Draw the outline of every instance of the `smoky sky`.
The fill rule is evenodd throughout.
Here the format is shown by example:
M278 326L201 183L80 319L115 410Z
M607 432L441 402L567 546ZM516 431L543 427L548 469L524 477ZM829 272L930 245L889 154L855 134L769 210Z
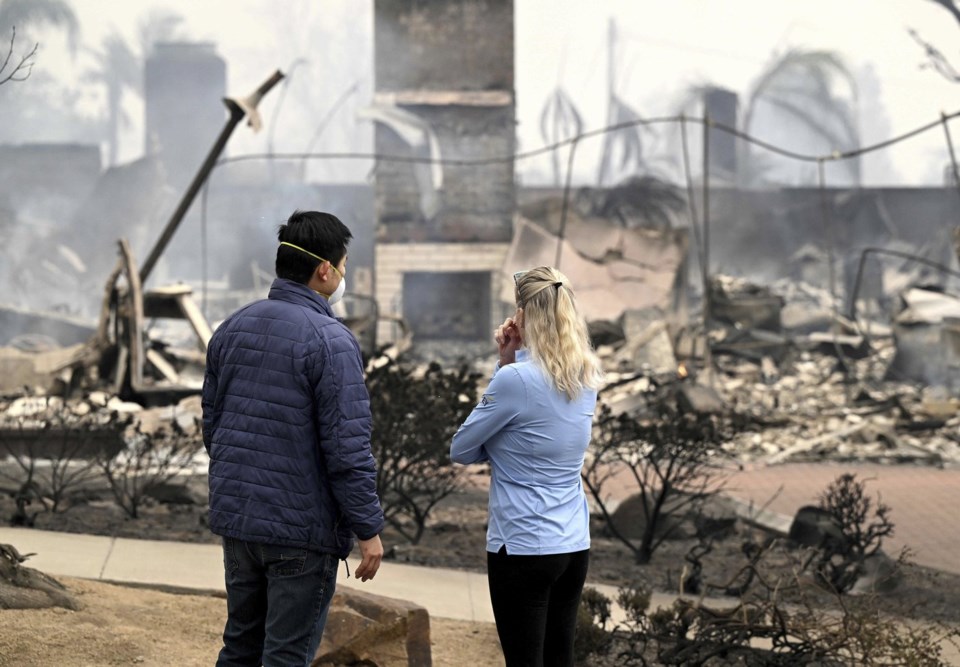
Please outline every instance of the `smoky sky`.
M616 92L644 117L673 112L686 90L710 83L747 95L756 78L775 56L794 48L837 51L857 75L865 94L860 121L863 142L876 142L936 118L941 110L951 110L956 98L956 87L929 70L920 70L924 55L906 32L911 27L948 53L960 30L936 4L917 0L897 0L879 5L861 0L839 4L827 0L768 2L740 0L732 5L686 0L665 4L651 1L601 0L594 2L527 0L515 2L516 72L519 147L527 150L543 143L538 120L547 96L560 85L575 101L588 129L606 124L609 58L613 54ZM293 74L276 127L256 135L242 131L230 141L231 152L261 151L271 143L275 150L303 150L335 101L356 84L358 90L331 119L317 150L369 150L370 126L356 119L356 110L369 103L372 90L373 4L370 0L311 1L223 0L112 3L107 0L72 1L81 26L81 48L71 60L65 37L47 28L34 32L43 42L35 74L67 82L69 108L78 110L65 120L61 109L37 108L37 123L8 132L4 140L91 138L104 107L104 89L87 76L95 59L87 50L99 50L105 37L115 30L135 49L144 17L165 11L184 17L177 34L190 39L214 42L228 64L228 92L243 95L277 66ZM915 184L939 182L941 170L929 164L943 146L934 136L893 150L888 165L863 165L866 184ZM133 94L125 94L121 157L129 160L143 153L142 102ZM371 166L357 162L325 163L316 161L308 168L322 180L363 181ZM585 182L595 178L601 142L587 141L580 147L574 175ZM527 183L550 180L550 159L518 162L518 176ZM280 95L264 102L265 119L271 119ZM617 39L612 50L608 41L610 20L617 24Z
M0 227L8 255L0 271L5 300L86 313L95 311L100 280L115 259L115 238L125 236L143 257L182 193L189 174L163 179L139 162L149 151L144 131L142 68L152 46L145 36L210 43L226 64L226 94L244 96L278 67L289 76L260 106L265 126L258 134L240 126L229 142L225 155L300 152L371 152L372 125L357 116L373 97L373 3L368 0L311 1L227 0L116 3L108 0L71 1L79 29L75 49L66 30L46 24L20 26L16 54L35 41L41 44L30 80L0 86L0 144L67 142L99 147L102 167L138 165L111 186L124 197L102 211L88 203L94 187L88 173L58 174L58 185L41 171L19 192L0 192ZM697 0L661 2L515 0L515 48L518 149L528 150L544 144L539 119L546 99L560 87L569 95L589 130L606 124L611 91L643 118L677 113L690 91L709 84L726 87L746 99L765 67L789 49L836 50L851 72L857 87L835 92L849 112L861 144L875 142L934 119L955 102L957 87L920 66L924 57L905 30L910 26L944 49L955 42L959 31L933 3L904 0L889 3L813 1L713 3ZM300 190L304 183L370 183L372 160L258 161L219 168L211 176L207 200L208 228L201 228L199 197L172 251L164 278L186 275L191 279L228 280L231 275L252 275L251 259L270 272L270 253L250 250L270 245L275 230L299 199L316 196ZM861 184L941 184L946 153L941 136L928 136L860 163L858 177ZM681 176L676 132L660 129L643 134L646 168L676 182ZM797 142L810 153L845 148L793 131L777 109L760 107L753 129L772 141ZM576 184L594 184L602 142L590 139L579 146L573 171ZM274 185L273 199L235 211L229 189L246 183ZM535 185L554 181L549 155L516 163L519 183ZM776 164L772 171L782 183L808 184L813 176L794 165ZM837 186L853 184L851 174L831 167L828 176ZM86 203L86 216L80 229L66 230ZM183 97L184 112L190 114L195 100ZM201 271L196 257L202 246L206 260Z

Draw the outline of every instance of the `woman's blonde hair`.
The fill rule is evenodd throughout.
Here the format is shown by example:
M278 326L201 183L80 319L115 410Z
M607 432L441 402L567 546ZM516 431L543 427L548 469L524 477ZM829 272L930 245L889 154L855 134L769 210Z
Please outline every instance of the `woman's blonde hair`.
M585 321L578 311L574 293L566 276L553 267L539 267L515 275L517 305L524 310L524 341L534 359L540 363L558 390L573 400L584 387L596 389L601 384L603 375L600 362L591 346Z

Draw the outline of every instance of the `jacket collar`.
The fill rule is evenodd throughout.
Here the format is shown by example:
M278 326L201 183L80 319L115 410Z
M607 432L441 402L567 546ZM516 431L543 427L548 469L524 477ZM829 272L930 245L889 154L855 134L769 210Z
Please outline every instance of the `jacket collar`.
M336 318L326 298L320 295L301 283L286 279L277 278L273 281L267 299L283 301L306 307L332 318Z

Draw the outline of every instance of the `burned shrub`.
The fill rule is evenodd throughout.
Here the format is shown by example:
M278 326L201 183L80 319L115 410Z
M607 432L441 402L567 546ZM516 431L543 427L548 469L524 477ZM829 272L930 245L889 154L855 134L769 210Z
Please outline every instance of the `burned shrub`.
M449 444L457 429L474 407L479 376L464 366L454 372L446 372L435 362L420 370L391 361L368 372L367 381L373 418L372 449L377 465L377 488L387 522L414 545L421 539L430 513L439 502L461 487L462 470L449 464Z
M890 519L891 509L879 500L874 508L873 501L865 494L865 482L857 479L855 474L845 473L836 478L819 497L820 518L818 525L823 526L821 538L816 544L809 545L812 549L805 565L813 568L820 582L836 593L849 592L865 570L865 564L870 558L879 554L884 538L893 535L894 525Z
M98 456L97 463L105 476L115 501L129 518L137 519L141 508L151 489L164 484L191 467L202 448L202 442L199 436L186 434L174 420L169 428L164 427L154 432L145 432L138 423L127 436L127 447L114 455L103 453Z
M611 617L611 600L595 589L590 587L585 587L582 593L577 615L574 649L574 659L580 665L593 655L604 655L609 652L613 637L608 627Z
M108 415L83 412L75 414L58 399L36 399L34 408L0 422L0 457L5 457L14 465L0 468L0 477L18 485L11 492L18 508L9 521L14 525L32 525L39 511L62 512L73 506L82 489L99 476L95 458L100 451L116 451L122 444L122 432L127 424L116 412Z
M731 424L726 418L716 415L676 414L662 404L652 418L640 418L624 413L615 416L607 405L602 405L596 418L594 436L582 474L584 483L594 499L611 534L630 549L639 564L647 563L658 546L676 532L680 522L669 520L680 515L696 515L701 512L704 502L722 489L724 480L710 461L719 451L720 444L733 434ZM632 538L614 524L604 491L608 482L616 475L625 475L636 484L644 522L639 539Z
M649 610L649 593L642 588L622 587L617 600L627 620L610 628L608 641L592 635L591 645L599 648L583 660L586 665L672 665L685 667L795 665L947 665L941 656L944 642L956 643L957 630L909 626L881 614L882 600L868 596L855 605L845 605L839 593L833 596L835 605L824 605L820 598L809 598L802 594L786 603L781 593L789 589L801 590L793 575L777 576L762 557L772 547L768 543L759 555L744 551L754 575L738 600L725 607L703 600L677 599L671 607ZM724 585L706 582L705 589L719 590ZM590 602L596 608L603 600Z

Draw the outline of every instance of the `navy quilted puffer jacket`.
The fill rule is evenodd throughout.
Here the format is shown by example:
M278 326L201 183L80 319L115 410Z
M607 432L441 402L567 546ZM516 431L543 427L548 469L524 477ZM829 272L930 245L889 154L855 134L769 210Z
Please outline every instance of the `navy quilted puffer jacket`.
M202 396L204 444L209 454L210 527L215 534L253 542L306 547L346 557L352 547L351 532L363 540L381 533L385 521L376 491L376 470L370 447L371 415L358 344L351 331L335 318L327 301L304 285L288 280L276 279L267 298L240 309L221 324L210 341Z

